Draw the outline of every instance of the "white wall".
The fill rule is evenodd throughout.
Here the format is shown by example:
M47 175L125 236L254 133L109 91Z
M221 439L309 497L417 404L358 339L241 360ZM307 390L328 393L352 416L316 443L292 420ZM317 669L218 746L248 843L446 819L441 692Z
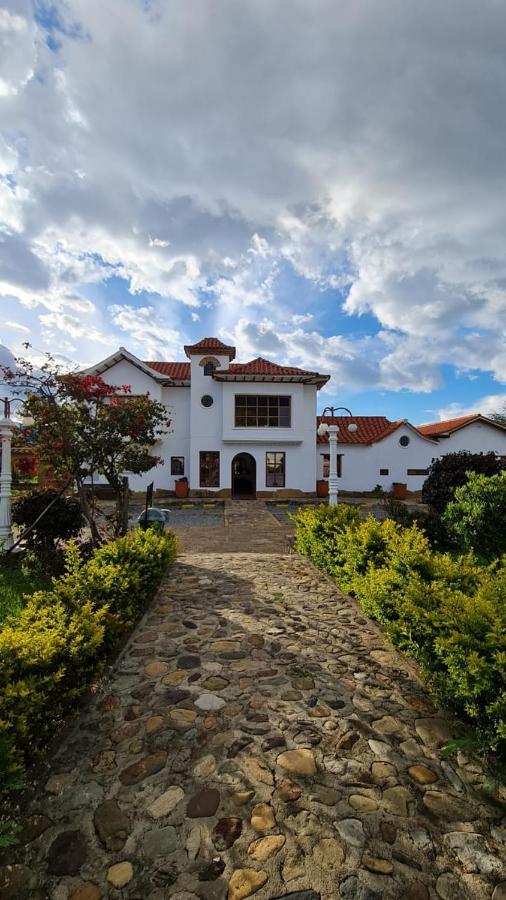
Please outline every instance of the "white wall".
M106 371L102 377L106 383L114 385L130 384L132 395L137 395L149 393L150 397L165 404L171 419L170 431L153 447L152 454L162 458L163 464L157 466L142 475L128 474L130 487L134 491L144 491L149 483L153 482L155 489L175 490L175 477L171 475L170 456L183 456L185 460L185 474L189 477L190 453L189 431L190 387L166 387L161 385L128 361L122 360Z
M475 453L492 451L501 456L506 455L506 432L483 422L474 422L460 429L447 438L440 438L439 443L439 455L456 452L464 450Z
M407 426L401 426L392 434L383 440L371 445L349 444L338 444L338 454L342 454L340 489L350 491L371 491L378 483L386 491L390 491L394 482L406 483L409 491L420 491L427 475L407 475L407 469L427 469L434 458L439 455L439 448L437 444L424 439ZM323 454L329 452L328 445L318 444L318 477L322 478L323 466ZM404 434L410 438L409 447L401 447L399 440ZM389 475L379 475L382 468L388 469Z
M311 492L315 492L316 474L315 431L316 411L316 387L297 384L248 382L216 382L202 374L202 367L194 364L198 359L192 358L192 396L191 473L190 488L199 490L199 455L201 450L214 450L220 452L220 487L213 490L231 489L231 467L233 458L240 452L245 451L255 457L257 476L256 491L275 492L277 488L267 487L265 483L266 471L266 451L285 451L285 488ZM289 395L292 399L292 407L291 428L236 428L234 422L235 394L268 395ZM214 397L213 407L206 409L201 406L200 399L205 392Z

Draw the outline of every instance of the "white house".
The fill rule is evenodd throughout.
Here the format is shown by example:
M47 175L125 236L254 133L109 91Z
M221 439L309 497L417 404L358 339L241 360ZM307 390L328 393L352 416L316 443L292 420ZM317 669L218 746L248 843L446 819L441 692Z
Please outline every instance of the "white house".
M390 422L385 416L355 416L352 421L358 426L355 432L349 432L347 426L350 421L347 417L325 417L325 423L339 426L338 439L338 465L339 489L346 491L372 491L378 484L386 491L390 491L394 482L405 483L409 491L420 491L432 459L439 455L438 441L434 438L423 435L406 420ZM328 437L317 436L318 462L318 478L328 478L329 454Z
M316 478L315 429L317 392L328 380L330 376L293 367L281 366L261 358L242 364L234 363L235 349L214 338L206 338L196 344L184 347L188 362L143 362L123 348L105 360L87 370L88 374L100 374L108 384L129 384L133 395L148 394L168 406L172 418L171 430L154 450L165 462L142 476L130 476L132 490L143 490L153 480L155 489L174 491L176 479L184 475L188 478L190 490L216 492L226 495L268 495L279 491L314 493Z
M475 413L453 419L435 422L423 425L417 426L419 432L425 436L436 439L440 446L440 455L459 451L482 452L493 452L502 457L506 457L506 430L503 426L484 416L479 413Z
M242 364L234 362L236 349L215 338L208 338L184 348L187 362L142 361L124 348L86 371L90 374L100 374L108 384L129 384L133 395L148 394L166 405L171 415L171 429L154 450L165 462L142 476L129 476L132 490L144 490L152 480L157 490L174 491L177 478L187 476L190 490L232 495L314 494L317 480L328 477L329 438L316 436L321 418L316 415L317 391L330 379L328 375L280 365L261 358ZM339 489L346 491L370 491L380 484L388 492L394 482L406 483L408 491L420 491L432 460L443 454L462 449L485 452L491 450L506 458L506 429L478 414L454 420L415 427L406 420L392 422L383 416L353 416L357 430L348 432L349 417L325 418L326 423L339 425L338 442Z
M356 432L350 433L346 427L350 420L345 417L325 418L326 424L338 424L338 461L339 489L346 491L371 491L377 484L389 492L394 482L405 483L409 491L420 491L427 475L428 468L433 460L446 454L463 450L471 452L493 452L506 459L506 428L478 414L474 414L457 419L437 422L421 426L413 426L407 420L391 421L382 416L357 416L352 419L358 426ZM318 478L326 478L328 474L329 456L328 437L317 437L318 458Z

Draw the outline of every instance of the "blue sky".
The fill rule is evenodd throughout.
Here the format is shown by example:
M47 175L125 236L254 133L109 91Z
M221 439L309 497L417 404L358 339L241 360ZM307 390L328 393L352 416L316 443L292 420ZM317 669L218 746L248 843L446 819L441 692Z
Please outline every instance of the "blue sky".
M451 0L414 5L388 0L379 5L369 0L343 5L331 0L265 0L223 1L217 10L203 0L108 0L57 0L51 3L7 0L0 14L0 343L16 354L28 339L35 354L46 349L70 363L91 364L123 345L144 359L182 359L182 345L210 334L236 344L240 360L259 356L332 374L331 383L320 396L321 404L345 404L355 411L421 422L476 409L491 413L506 400L506 212L503 201L505 177L506 9L493 1Z

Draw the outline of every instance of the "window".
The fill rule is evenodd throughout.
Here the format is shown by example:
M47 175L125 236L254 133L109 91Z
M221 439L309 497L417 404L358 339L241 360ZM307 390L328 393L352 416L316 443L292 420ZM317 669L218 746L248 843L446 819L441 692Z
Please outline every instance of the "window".
M200 487L219 487L220 483L219 468L220 470L220 455L219 451L200 451Z
M389 469L387 468L380 468L379 473L382 476L388 476L389 474Z
M266 452L266 487L285 487L285 452Z
M214 401L212 396L206 394L202 396L201 401L201 405L206 408L210 408L213 404Z
M171 475L176 476L184 476L184 457L171 456Z
M399 442L400 446L404 448L410 445L410 437L406 435L404 435L400 437Z
M235 427L291 427L291 396L252 395L235 395Z
M203 368L203 372L204 376L211 376L215 373L213 372L221 365L218 359L214 357L205 357L200 360L199 365Z
M323 473L322 477L325 479L329 478L330 472L330 454L323 454ZM336 458L337 477L342 477L342 455L338 454Z
M407 475L416 475L420 476L429 474L427 469L416 469L412 468L412 469L409 468L405 471L407 471Z

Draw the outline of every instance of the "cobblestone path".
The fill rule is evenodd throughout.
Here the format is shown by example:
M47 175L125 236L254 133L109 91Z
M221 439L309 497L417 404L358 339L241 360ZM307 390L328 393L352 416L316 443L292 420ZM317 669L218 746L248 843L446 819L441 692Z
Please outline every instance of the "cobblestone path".
M22 846L10 855L16 866L0 871L0 900L91 900L125 898L140 900L254 899L327 900L379 900L383 898L463 900L505 900L505 810L479 793L484 774L461 753L456 761L443 761L438 749L453 733L447 717L435 710L409 662L387 648L379 630L331 583L295 554L184 554L172 569L142 623L135 632L104 691L79 718L52 761L51 771L23 821Z

